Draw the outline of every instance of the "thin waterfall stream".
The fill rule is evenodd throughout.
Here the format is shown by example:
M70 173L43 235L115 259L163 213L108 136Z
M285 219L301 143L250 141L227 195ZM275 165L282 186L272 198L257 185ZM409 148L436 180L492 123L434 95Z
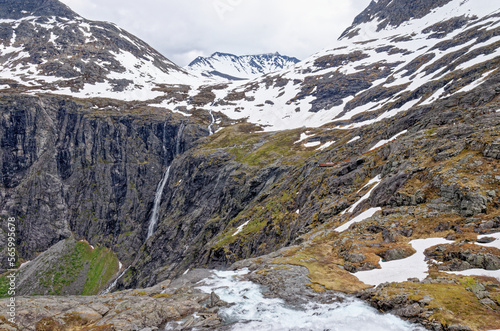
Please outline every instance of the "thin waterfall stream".
M152 211L148 227L148 231L146 240L150 238L153 234L159 217L159 210L164 189L169 177L171 165L169 165L163 175L161 180L157 186L155 194L154 202ZM175 152L174 157L181 153L180 144L183 132L185 127L184 123L181 123L177 132L175 143ZM165 140L165 128L164 130L164 142Z
M208 125L209 135L213 135L214 133L212 127L214 123L215 125L215 118L213 114L212 110L209 110L209 113L211 117L211 122L209 126Z
M157 189L155 194L154 203L149 223L147 236L146 240L150 238L153 235L156 224L158 220L159 213L159 209L164 188L168 180L171 166L168 166L160 182L157 187Z
M163 191L164 190L170 174L171 162L166 169L160 181L157 186L155 193L154 203L149 221L148 230L146 240L148 240L154 233L155 228L158 221L159 216L159 212ZM181 123L177 132L175 143L175 152L174 157L181 153L181 147L180 142L185 127L185 123ZM117 284L118 280L123 277L126 272L130 267L129 265L123 272L122 271L109 287L101 293L106 294L110 292ZM165 145L166 137L166 124L165 122L163 133L163 150L166 156L167 149Z
M121 273L119 275L104 291L100 293L100 295L104 295L109 293L117 284L118 280L125 275L125 273L129 270L130 266L129 266Z

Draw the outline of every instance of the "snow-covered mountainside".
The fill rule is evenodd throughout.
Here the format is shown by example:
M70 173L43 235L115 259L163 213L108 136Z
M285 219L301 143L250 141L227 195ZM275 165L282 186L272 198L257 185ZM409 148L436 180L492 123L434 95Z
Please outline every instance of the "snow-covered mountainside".
M206 77L221 81L233 80L252 79L263 75L290 67L300 61L297 58L285 56L278 53L253 55L238 56L231 54L217 52L208 57L198 57L188 65L185 69L197 76Z
M17 91L52 91L59 94L69 94L82 97L108 97L126 100L140 100L151 99L162 94L154 90L159 84L174 83L196 83L197 79L188 74L182 69L167 59L141 40L113 24L86 20L58 1L54 0L24 0L20 1L0 0L0 7L0 88L4 90L13 89Z
M316 127L335 121L338 127L350 127L368 124L414 107L427 105L438 99L469 91L482 84L488 84L489 80L498 79L500 59L500 10L497 3L485 0L399 1L381 0L373 3L354 20L354 24L346 30L333 48L324 50L295 65L291 68L244 83L234 83L223 90L214 91L216 98L210 101L212 110L221 112L232 118L247 118L251 122L267 126L265 130L279 130L305 126Z

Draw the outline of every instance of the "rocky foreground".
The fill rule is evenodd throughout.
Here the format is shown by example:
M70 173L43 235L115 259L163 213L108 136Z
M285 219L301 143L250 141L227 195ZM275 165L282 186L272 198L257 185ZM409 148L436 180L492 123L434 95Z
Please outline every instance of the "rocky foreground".
M154 330L163 326L169 321L181 320L195 313L202 317L197 320L192 319L184 321L183 326L203 326L207 327L220 325L221 321L217 314L219 307L227 304L220 301L215 294L210 295L194 288L194 284L200 280L210 275L209 271L197 270L173 282L166 281L150 288L134 290L127 290L99 296L70 296L60 297L54 296L20 297L16 298L17 308L16 315L16 325L5 320L5 315L1 316L0 330ZM0 303L3 310L9 299L2 299Z
M216 330L231 330L231 324L227 324L219 313L222 308L232 305L220 299L214 292L207 293L199 289L205 279L213 275L211 271L204 269L196 269L187 273L175 281L166 281L145 289L126 290L100 296L54 296L20 297L16 298L16 324L8 322L4 311L9 299L0 300L2 310L0 320L0 330L97 330L101 331L114 330L189 330L193 329ZM458 278L431 275L426 280L410 279L404 283L386 283L374 288L359 291L354 295L369 302L382 313L389 313L421 325L430 330L443 330L464 331L477 329L464 325L442 323L438 320L429 318L437 313L447 314L451 312L436 304L443 297L435 297L438 292L430 290L440 286L443 290L437 295L443 295L456 305L456 299L449 295L450 291L459 293L462 288L461 301L471 300L472 305L463 309L478 309L472 301L476 298L493 311L498 308L493 300L499 296L498 282L487 278L465 284ZM264 296L283 299L286 304L295 307L309 303L329 304L344 301L347 297L339 292L328 290L311 283L306 268L294 265L279 265L275 262L287 254L287 249L267 256L238 262L233 269L247 268L252 271L242 279L252 281L263 286Z

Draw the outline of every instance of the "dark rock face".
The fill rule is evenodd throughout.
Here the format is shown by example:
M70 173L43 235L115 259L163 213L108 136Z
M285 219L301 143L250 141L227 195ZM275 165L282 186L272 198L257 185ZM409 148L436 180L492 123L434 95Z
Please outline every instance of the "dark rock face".
M117 251L121 260L128 262L144 242L156 187L167 165L171 163L175 155L190 148L199 137L207 134L206 129L190 123L184 119L161 112L144 115L121 114L112 104L106 111L90 111L91 104L86 106L67 98L18 96L3 96L0 102L0 142L1 196L0 208L2 217L18 217L18 250L21 258L30 259L73 233L79 238L84 238L94 245L103 245L110 248L121 247Z
M55 16L69 18L77 16L71 9L59 1L55 0L0 0L0 18L7 19L17 19L28 16Z
M497 139L496 141L486 147L483 154L487 157L491 157L493 158L500 159L500 139Z
M284 168L275 167L265 168L259 171L247 168L231 160L229 155L222 153L207 156L187 154L176 159L172 165L170 178L165 189L158 228L145 245L140 258L136 260L132 270L137 272L132 283L125 283L126 287L135 286L147 286L161 279L178 275L193 265L215 267L228 265L228 259L209 256L210 242L227 227L231 220L268 189L285 172ZM261 239L271 242L279 238L265 238L264 233ZM246 257L256 253L248 251Z

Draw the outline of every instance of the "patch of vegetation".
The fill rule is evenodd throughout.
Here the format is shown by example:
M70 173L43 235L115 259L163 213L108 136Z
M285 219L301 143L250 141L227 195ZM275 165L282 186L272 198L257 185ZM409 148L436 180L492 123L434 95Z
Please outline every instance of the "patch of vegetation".
M152 296L152 297L157 299L158 298L167 298L172 297L172 294L162 293L161 294L157 294Z
M216 149L224 149L228 152L233 155L236 161L252 166L263 166L280 161L280 165L295 164L304 160L313 154L315 150L309 150L300 145L295 143L300 137L301 129L284 131L275 133L267 133L259 132L261 129L253 124L247 123L240 124L225 128L211 137L212 141L205 145L197 152L206 154Z
M90 262L90 266L86 281L82 293L84 295L90 295L97 294L118 271L119 267L118 259L112 251L103 247L96 247L87 257Z
M241 213L234 219L230 223L226 231L217 241L213 248L216 249L227 246L237 241L244 241L250 238L254 235L262 232L264 228L268 227L277 235L286 238L286 230L285 226L297 218L296 213L289 211L293 208L295 193L294 191L290 192L286 191L277 196L265 200L260 204ZM249 219L248 223L236 236L237 227L245 223Z
M292 248L282 257L273 261L277 264L288 264L297 265L305 267L309 270L309 276L312 283L315 284L312 288L317 290L321 287L331 290L340 291L347 293L353 293L371 287L361 282L353 275L340 267L343 263L343 259L337 256L332 249L332 238L319 238L310 246L303 248ZM334 232L333 236L337 236Z
M409 294L409 299L419 299L429 295L432 299L425 308L432 309L434 313L429 320L435 320L446 326L457 324L467 325L474 329L493 329L498 327L499 317L498 312L480 303L477 297L471 292L467 290L467 286L477 281L471 277L464 277L457 283L438 283L428 284L407 282L390 284L383 292L383 297L389 297L404 294Z
M8 297L8 292L10 287L9 285L10 281L9 278L6 277L12 273L10 272L8 272L3 274L0 277L0 298L4 298Z
M38 331L61 331L64 329L63 328L59 322L52 318L48 317L45 317L36 323L35 329Z
M48 290L48 294L53 295L60 295L64 288L69 287L75 283L82 273L86 273L86 278L80 294L85 295L95 295L102 289L118 270L118 260L115 254L107 248L99 247L93 250L87 242L76 242L72 249L66 255L61 258L60 262L55 265L50 269L44 272L39 274L41 284Z

